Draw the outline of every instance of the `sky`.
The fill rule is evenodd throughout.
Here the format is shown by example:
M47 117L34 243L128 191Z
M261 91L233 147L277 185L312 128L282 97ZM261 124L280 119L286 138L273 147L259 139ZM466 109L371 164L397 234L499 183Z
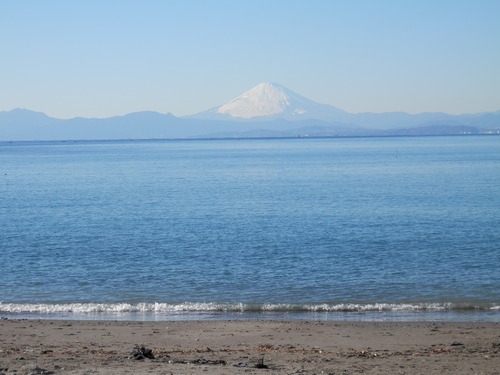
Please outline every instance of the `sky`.
M198 113L225 103L262 82L276 82L316 102L333 105L350 113L402 111L410 113L439 112L454 114L500 111L500 0L231 0L92 0L78 1L56 0L0 0L0 112L22 107L59 118L88 117L107 117L145 110L182 116Z

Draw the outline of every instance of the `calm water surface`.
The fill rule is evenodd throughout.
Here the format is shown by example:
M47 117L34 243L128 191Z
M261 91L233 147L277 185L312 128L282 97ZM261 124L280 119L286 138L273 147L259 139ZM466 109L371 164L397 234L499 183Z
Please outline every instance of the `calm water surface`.
M0 315L115 317L154 319L254 316L342 319L358 318L500 320L500 136L465 136L455 137L231 140L0 143Z

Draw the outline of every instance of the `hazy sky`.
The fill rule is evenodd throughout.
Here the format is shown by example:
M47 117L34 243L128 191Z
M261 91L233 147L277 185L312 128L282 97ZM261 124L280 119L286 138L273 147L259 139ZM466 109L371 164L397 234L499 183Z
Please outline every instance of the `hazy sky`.
M43 112L54 117L106 117L144 110L151 110L180 116L200 112L223 103L264 81L277 82L300 94L318 102L333 105L349 112L371 112L402 111L413 113L441 111L456 114L500 110L500 0L341 0L231 0L180 0L174 1L128 0L43 0L0 0L0 112L19 107Z

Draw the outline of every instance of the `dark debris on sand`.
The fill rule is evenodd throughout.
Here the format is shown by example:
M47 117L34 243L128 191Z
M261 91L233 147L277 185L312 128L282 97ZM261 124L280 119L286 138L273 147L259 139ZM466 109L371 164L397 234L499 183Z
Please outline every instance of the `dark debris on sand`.
M155 358L151 349L146 348L143 346L136 346L132 352L130 353L129 358L137 360L153 359Z

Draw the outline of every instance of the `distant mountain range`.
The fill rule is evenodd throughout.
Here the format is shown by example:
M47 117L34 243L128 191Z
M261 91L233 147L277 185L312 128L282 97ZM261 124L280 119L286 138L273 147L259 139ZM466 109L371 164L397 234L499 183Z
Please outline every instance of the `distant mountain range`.
M425 113L414 115L401 112L351 114L330 105L316 103L278 84L272 83L263 83L225 104L194 115L182 117L154 112L139 112L102 119L92 118L55 119L39 112L22 109L0 112L0 141L27 140L56 140L177 138L249 137L364 136L474 134L500 134L500 111L485 113L457 115L451 115L443 113Z

